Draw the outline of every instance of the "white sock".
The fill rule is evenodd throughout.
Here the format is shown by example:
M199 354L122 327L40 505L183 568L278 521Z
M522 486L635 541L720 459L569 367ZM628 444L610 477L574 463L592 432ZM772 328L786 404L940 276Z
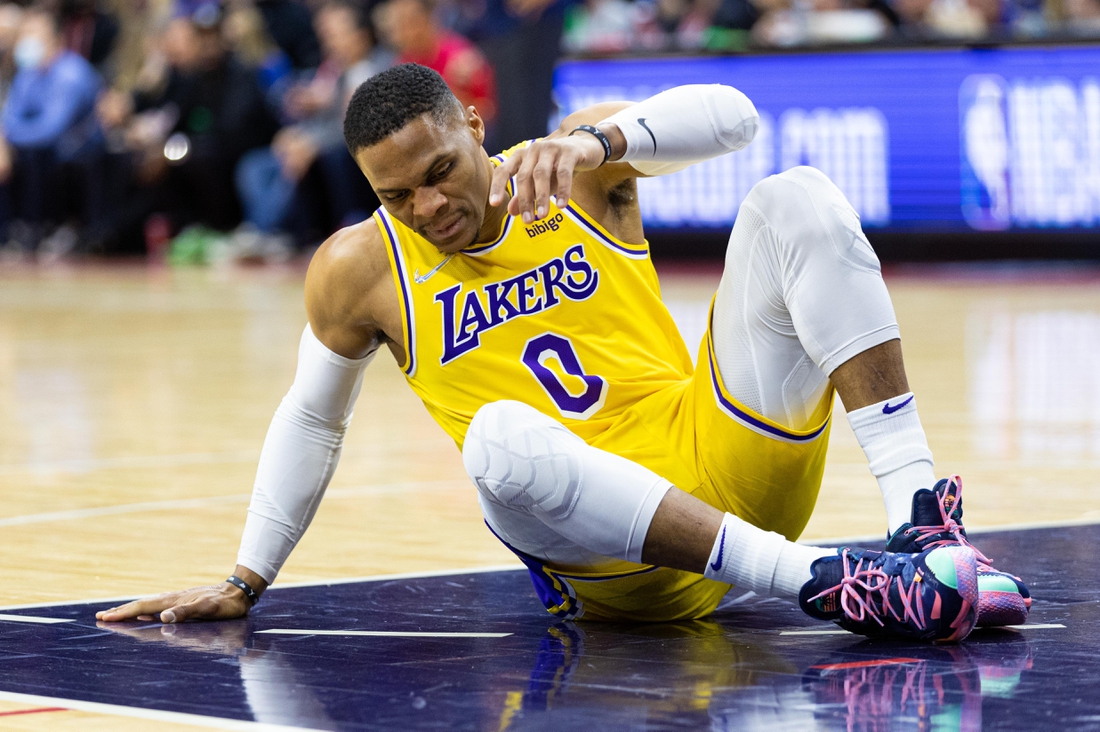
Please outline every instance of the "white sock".
M890 534L911 520L913 494L921 488L931 489L936 482L931 452L917 412L914 395L910 392L847 413L848 420L868 460L871 473L876 477L884 499Z
M704 572L706 577L764 595L796 600L801 587L811 578L810 565L819 557L835 555L836 549L804 546L790 542L777 533L764 531L731 514L726 513Z

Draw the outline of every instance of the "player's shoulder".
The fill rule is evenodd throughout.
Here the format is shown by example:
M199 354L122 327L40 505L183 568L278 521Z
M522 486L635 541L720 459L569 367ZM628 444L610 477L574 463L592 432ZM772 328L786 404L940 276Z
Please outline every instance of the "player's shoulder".
M356 327L377 321L376 313L386 307L380 299L393 292L392 277L383 237L376 221L373 217L364 222L338 230L321 245L312 258L306 278L305 299L311 323L319 326Z
M385 241L375 218L371 217L360 223L340 229L327 239L318 249L311 261L307 275L307 287L318 284L331 294L338 294L346 287L362 292L357 286L365 284L378 278L390 276L388 259L385 248Z

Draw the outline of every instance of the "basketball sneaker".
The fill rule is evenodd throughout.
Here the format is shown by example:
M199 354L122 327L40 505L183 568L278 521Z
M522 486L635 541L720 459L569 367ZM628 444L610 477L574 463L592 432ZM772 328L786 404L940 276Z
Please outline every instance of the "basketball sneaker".
M976 625L978 597L976 559L972 549L958 545L932 548L917 554L899 553L843 548L837 550L837 555L820 558L811 565L812 578L800 590L799 605L811 617L833 621L846 630L870 637L927 641L954 642L964 639Z
M969 543L962 522L962 479L956 475L948 479L941 479L933 489L920 489L913 495L912 521L901 526L888 540L886 550L890 552L918 553L930 548L946 546L964 546L974 550L978 563L978 579L979 597L977 626L990 627L1022 624L1026 621L1031 603L1030 592L1021 579L993 567L991 560Z

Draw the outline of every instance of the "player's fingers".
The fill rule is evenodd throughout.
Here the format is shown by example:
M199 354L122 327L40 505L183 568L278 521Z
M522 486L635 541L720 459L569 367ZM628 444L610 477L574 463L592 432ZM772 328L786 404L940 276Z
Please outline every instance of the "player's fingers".
M493 173L490 190L489 203L492 207L498 205L506 199L508 182L518 168L523 159L526 150L518 150L496 167Z
M555 203L560 208L566 208L570 199L574 172L578 157L572 151L567 150L559 157L555 173L556 182Z
M195 600L168 608L160 613L160 618L163 623L176 623L183 622L189 619L214 619L218 617L218 603L208 597L201 597Z
M96 613L96 619L109 622L136 619L140 616L155 614L175 603L174 593L167 595L163 595L139 600Z
M531 223L533 219L533 206L534 194L533 171L543 151L543 143L535 142L525 149L526 154L515 175L515 187L512 200L509 204L509 213L514 216L522 216L524 223Z
M555 149L551 148L542 154L533 169L532 177L534 190L533 195L533 213L536 220L546 217L549 211L549 198L551 194L553 173L557 163L558 156Z

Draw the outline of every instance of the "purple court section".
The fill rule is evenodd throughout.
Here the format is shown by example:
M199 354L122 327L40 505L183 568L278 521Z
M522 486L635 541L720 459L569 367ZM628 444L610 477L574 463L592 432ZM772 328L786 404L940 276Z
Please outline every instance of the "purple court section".
M98 628L92 614L103 606L83 605L19 610L24 615L74 618L74 623L47 625L0 622L0 690L327 730L444 730L809 729L1100 730L1100 578L1095 547L1100 544L1100 525L984 534L975 542L1003 568L1027 578L1036 599L1029 623L1062 623L1066 629L978 631L958 647L864 641L851 635L781 635L779 629L828 629L781 600L738 599L738 591L708 620L649 626L556 622L544 613L524 571L356 583L269 591L248 620L167 627L145 622ZM438 638L293 636L255 633L270 628L513 633L505 638Z

